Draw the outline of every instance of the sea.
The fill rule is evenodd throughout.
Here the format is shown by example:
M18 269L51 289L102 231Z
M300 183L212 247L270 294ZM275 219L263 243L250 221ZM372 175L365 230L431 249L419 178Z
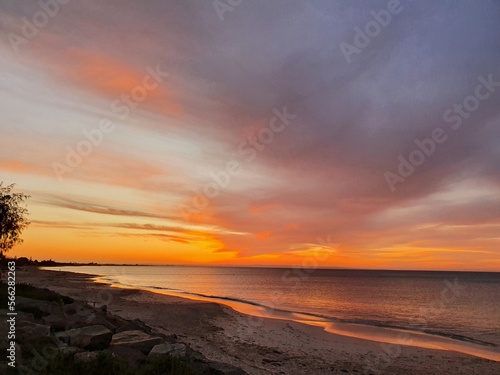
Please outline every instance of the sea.
M408 271L286 268L183 266L82 266L58 267L59 270L97 275L95 281L108 283L114 286L139 289L200 300L212 301L225 304L247 314L298 321L308 324L322 326L330 332L380 341L393 342L396 336L385 333L403 332L410 333L414 339L412 345L455 350L477 355L485 351L493 354L484 357L500 361L500 273L476 272Z

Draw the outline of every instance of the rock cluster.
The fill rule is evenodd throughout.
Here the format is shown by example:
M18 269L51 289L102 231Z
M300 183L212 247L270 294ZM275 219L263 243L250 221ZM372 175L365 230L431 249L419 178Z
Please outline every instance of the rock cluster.
M74 361L93 361L102 352L106 352L123 359L130 365L137 368L148 361L163 356L170 356L185 359L195 373L204 374L241 375L247 374L243 370L227 364L210 361L200 353L193 350L187 345L177 341L175 335L168 336L152 333L153 329L139 320L129 321L108 312L106 307L96 308L80 301L62 306L56 303L21 297L18 306L26 311L33 311L44 316L37 318L31 313L18 313L18 335L30 338L44 336L50 337L60 351L68 353L75 353ZM3 316L7 311L1 311Z

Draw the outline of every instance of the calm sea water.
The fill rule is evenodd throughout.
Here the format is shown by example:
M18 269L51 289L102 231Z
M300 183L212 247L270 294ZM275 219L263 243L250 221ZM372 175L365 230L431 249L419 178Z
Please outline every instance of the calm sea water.
M402 328L406 330L427 332L460 340L500 345L500 273L448 272L350 270L314 270L271 268L234 268L167 266L82 266L80 267L61 267L60 270L100 275L102 280L119 285L160 291L166 293L226 302L237 302L241 305L268 307L267 312L295 317L300 313L336 322L357 323L370 326Z

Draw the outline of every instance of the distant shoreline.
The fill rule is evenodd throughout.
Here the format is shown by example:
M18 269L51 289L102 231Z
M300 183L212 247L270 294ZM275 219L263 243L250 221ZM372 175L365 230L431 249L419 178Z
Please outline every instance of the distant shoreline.
M332 267L311 267L287 265L234 265L212 264L153 264L109 263L102 263L88 262L84 263L76 262L61 262L50 260L36 261L32 261L25 257L21 257L16 259L12 258L4 258L3 263L10 260L16 260L19 266L55 267L65 267L72 266L76 267L85 266L92 266L99 267L103 266L124 267L214 267L218 268L265 269L294 269L298 268L305 269L358 272L389 272L434 273L473 273L500 274L500 270L496 271L472 270L433 270L419 269L415 270L401 269L378 269L356 268ZM22 258L23 260L19 262Z

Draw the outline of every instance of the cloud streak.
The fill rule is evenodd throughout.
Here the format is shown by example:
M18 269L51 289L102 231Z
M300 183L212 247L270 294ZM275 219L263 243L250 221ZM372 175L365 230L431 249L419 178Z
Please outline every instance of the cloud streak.
M16 54L5 38L0 42L2 71L0 97L3 112L0 169L5 177L32 191L38 221L59 222L58 214L73 218L67 222L87 221L87 217L127 219L131 227L109 227L114 230L148 231L147 237L161 241L177 235L157 232L186 228L177 207L187 202L238 154L238 146L267 125L272 109L286 107L298 117L229 184L190 224L211 235L226 263L262 262L272 264L300 262L297 246L316 243L316 239L330 233L341 246L324 266L388 267L428 267L435 260L435 267L484 268L487 260L500 257L495 229L499 223L500 157L500 92L495 92L454 131L442 115L474 93L480 75L500 82L500 49L498 17L500 6L495 0L476 4L451 1L400 1L404 9L348 64L339 45L352 41L356 30L374 18L369 12L387 8L387 1L360 2L318 1L303 3L255 1L236 8L221 21L210 2L107 1L71 2ZM146 67L160 65L170 76L124 119L116 119L116 130L62 183L57 182L49 165L65 156L67 146L77 145L83 130L95 128L103 116L114 116L109 105L143 81ZM393 192L389 189L383 172L397 170L400 155L407 157L416 148L415 140L424 140L439 126L450 136ZM30 17L37 9L37 3L10 2L2 7L2 33L21 32L23 17Z

